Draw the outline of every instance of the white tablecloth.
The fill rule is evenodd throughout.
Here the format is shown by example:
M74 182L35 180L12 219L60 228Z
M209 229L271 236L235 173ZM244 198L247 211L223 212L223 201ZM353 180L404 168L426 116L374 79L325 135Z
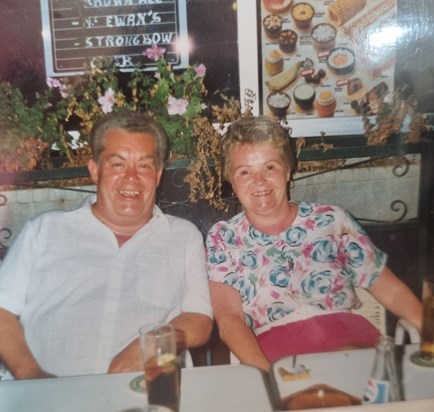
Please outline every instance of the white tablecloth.
M310 369L310 378L303 381L285 382L277 377L275 388L272 384L270 390L265 383L264 376L258 369L243 365L226 365L183 369L181 380L181 412L269 412L273 410L270 398L270 391L276 395L285 396L316 383L324 383L360 397L363 392L374 359L374 350L370 349L298 356L298 361ZM146 394L133 391L128 384L140 374L134 373L127 374L101 375L20 381L0 381L0 412L118 412L143 406L147 403ZM417 345L409 345L406 349L403 359L403 381L407 402L394 403L381 405L368 405L349 407L327 408L327 412L387 412L434 412L434 369L413 365L409 359L409 355L417 350ZM276 370L280 366L291 368L293 358L285 358L273 365Z
M375 353L375 349L359 349L361 350L340 351L321 354L301 355L297 356L297 364L303 364L309 371L310 375L309 379L294 381L284 381L278 371L279 366L291 371L293 358L287 357L276 362L273 366L277 396L284 397L315 384L327 384L357 397L362 398L367 380L372 369ZM402 378L402 384L405 400L412 400L434 398L434 367L422 367L411 362L410 355L418 350L418 345L414 344L405 346L403 351L397 347L398 371Z
M126 374L82 376L37 380L15 381L0 381L0 412L118 412L147 405L147 397L145 393L138 393L129 388L129 383L140 374L134 373ZM272 408L267 389L260 371L252 367L241 365L225 365L219 366L183 369L181 379L181 412L232 412L252 411L271 412Z

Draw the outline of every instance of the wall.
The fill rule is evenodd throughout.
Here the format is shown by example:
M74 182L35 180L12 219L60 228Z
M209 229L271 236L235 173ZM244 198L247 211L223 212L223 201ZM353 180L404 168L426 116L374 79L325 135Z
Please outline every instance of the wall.
M21 229L26 220L48 210L73 208L81 202L89 194L88 192L94 190L93 186L85 186L83 187L78 187L73 190L53 188L36 188L15 190L1 191L0 196L1 203L0 210L0 242L6 246L10 246L14 239ZM4 228L10 229L12 233L10 238Z
M291 189L291 199L296 200L302 200L333 204L346 208L364 223L363 219L376 220L392 222L398 219L404 211L402 205L396 212L391 209L392 202L399 200L408 208L403 220L413 219L417 217L420 159L418 155L406 156L409 161L409 168L403 176L399 177L395 176L393 166L359 167L352 169L338 170L309 177L312 173L301 173L295 175L295 187ZM0 196L7 198L7 203L0 207L0 228L9 228L12 232L11 239L5 239L5 232L0 238L8 247L27 219L47 210L72 208L79 204L95 188L91 185L70 190L51 188L38 188L21 190L1 191ZM360 158L352 161L360 161Z
M403 163L396 168L392 166L360 167L334 171L306 178L310 173L295 174L295 187L291 190L291 199L296 200L303 200L334 204L348 209L353 215L362 220L374 220L392 222L398 219L404 211L404 204L407 208L404 220L415 219L418 215L419 181L420 157L417 155L405 156L409 162L408 171ZM397 210L392 210L391 206L394 201L403 202L396 204ZM400 177L395 175L394 173L405 173ZM353 162L359 162L363 159L353 159Z

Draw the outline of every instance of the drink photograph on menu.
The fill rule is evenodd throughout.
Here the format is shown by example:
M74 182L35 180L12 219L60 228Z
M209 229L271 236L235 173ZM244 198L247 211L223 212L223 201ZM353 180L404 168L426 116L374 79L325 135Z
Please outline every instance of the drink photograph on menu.
M260 39L260 67L262 94L262 113L278 118L293 119L305 119L373 115L377 114L379 99L394 88L395 50L396 26L396 0L335 0L294 2L292 1L261 0L259 18L261 22Z

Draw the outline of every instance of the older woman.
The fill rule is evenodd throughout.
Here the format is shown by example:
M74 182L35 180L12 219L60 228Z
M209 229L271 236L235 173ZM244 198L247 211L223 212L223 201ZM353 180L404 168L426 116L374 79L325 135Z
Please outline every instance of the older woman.
M242 362L268 370L270 362L287 355L337 350L345 348L373 346L380 332L364 318L350 311L360 303L354 291L355 286L365 288L382 304L396 315L407 319L420 330L422 316L420 303L410 290L386 266L386 255L374 246L364 231L349 213L339 207L303 202L289 202L287 188L295 169L296 158L286 131L276 122L265 117L241 118L232 124L223 142L224 176L231 184L244 210L229 220L216 223L207 236L208 268L212 303L220 335L229 348Z

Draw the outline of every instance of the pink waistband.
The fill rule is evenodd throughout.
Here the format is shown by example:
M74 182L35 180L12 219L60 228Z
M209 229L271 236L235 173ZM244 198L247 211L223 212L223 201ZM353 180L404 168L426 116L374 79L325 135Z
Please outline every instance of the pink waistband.
M289 314L272 322L255 329L254 332L256 336L269 330L274 327L280 326L299 321L311 318L317 316L334 314L335 313L351 313L351 310L339 310L329 311L317 308L313 306L309 305L302 305Z

